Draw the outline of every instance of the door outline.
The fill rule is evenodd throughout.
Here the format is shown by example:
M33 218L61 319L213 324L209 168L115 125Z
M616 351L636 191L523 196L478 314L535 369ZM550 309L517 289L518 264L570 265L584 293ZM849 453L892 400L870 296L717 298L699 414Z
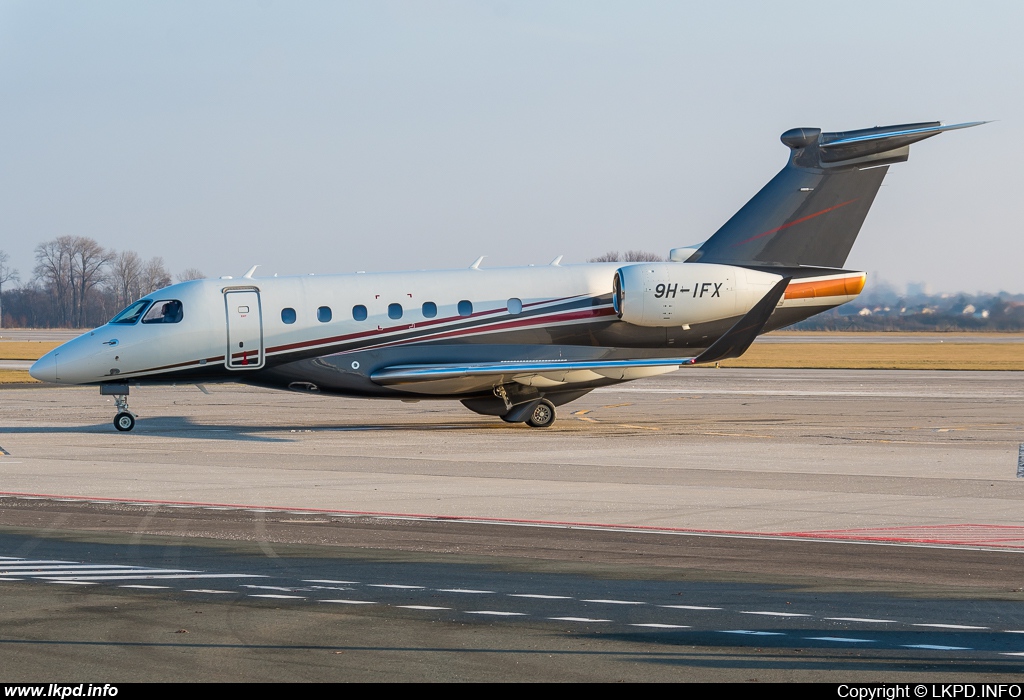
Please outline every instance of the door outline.
M260 290L255 287L224 288L226 344L225 368L232 371L245 371L261 369L265 363L265 350L262 319L262 308ZM243 347L243 351L239 353L235 343L255 343L256 358L252 357L250 349ZM243 315L240 309L247 307L248 311Z

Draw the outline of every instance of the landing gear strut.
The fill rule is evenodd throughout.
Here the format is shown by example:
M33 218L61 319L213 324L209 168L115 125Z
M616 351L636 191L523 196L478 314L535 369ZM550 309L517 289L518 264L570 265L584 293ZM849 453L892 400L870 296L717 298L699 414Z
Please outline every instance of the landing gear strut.
M123 432L130 431L134 428L136 421L136 415L129 410L128 404L129 386L126 384L109 384L100 386L100 395L108 395L114 397L117 413L114 418L113 424L116 429Z

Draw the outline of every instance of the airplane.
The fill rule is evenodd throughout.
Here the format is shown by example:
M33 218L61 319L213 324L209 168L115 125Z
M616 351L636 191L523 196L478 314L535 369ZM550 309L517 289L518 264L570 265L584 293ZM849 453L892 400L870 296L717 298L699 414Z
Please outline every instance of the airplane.
M702 245L673 249L667 262L561 264L561 257L544 266L484 269L479 258L468 269L256 278L254 267L241 277L184 281L144 296L103 325L51 350L31 366L30 376L48 383L99 386L101 394L116 398L115 429L130 432L137 422L127 403L131 385L231 382L326 395L406 400L456 399L473 412L537 428L551 427L559 407L601 387L740 356L759 335L795 323L854 299L864 288L866 273L842 268L890 165L908 160L910 145L938 134L985 123L922 122L839 132L795 127L780 136L790 151L786 166Z

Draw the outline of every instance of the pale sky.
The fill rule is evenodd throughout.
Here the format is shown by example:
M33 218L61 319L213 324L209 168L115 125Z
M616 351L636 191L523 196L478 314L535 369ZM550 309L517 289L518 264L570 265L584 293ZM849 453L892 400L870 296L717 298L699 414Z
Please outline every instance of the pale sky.
M897 285L926 280L934 291L1024 291L1023 179L1024 147L1024 2L785 2L761 3L449 1L287 2L52 2L0 0L0 245L28 280L36 244L63 234L89 235L105 246L163 256L172 272L196 266L210 276L237 275L259 262L261 275L463 267L486 253L484 267L548 262L558 254L576 263L610 250L641 249L659 252L705 240L785 164L788 151L777 138L788 127L811 126L831 131L914 121L999 121L913 145L909 162L892 167L847 264Z

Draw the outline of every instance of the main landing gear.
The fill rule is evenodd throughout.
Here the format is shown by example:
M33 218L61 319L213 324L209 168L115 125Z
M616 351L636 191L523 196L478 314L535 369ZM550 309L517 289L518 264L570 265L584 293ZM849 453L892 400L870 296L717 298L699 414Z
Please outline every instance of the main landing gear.
M113 396L115 401L115 406L118 412L115 416L113 422L114 427L119 431L124 432L130 431L135 427L136 419L136 415L129 410L127 398L129 394L129 386L126 384L105 384L100 386L100 391L101 395L106 395Z
M525 422L529 426L537 428L548 428L554 423L556 416L555 406L549 401L545 399L541 399Z

